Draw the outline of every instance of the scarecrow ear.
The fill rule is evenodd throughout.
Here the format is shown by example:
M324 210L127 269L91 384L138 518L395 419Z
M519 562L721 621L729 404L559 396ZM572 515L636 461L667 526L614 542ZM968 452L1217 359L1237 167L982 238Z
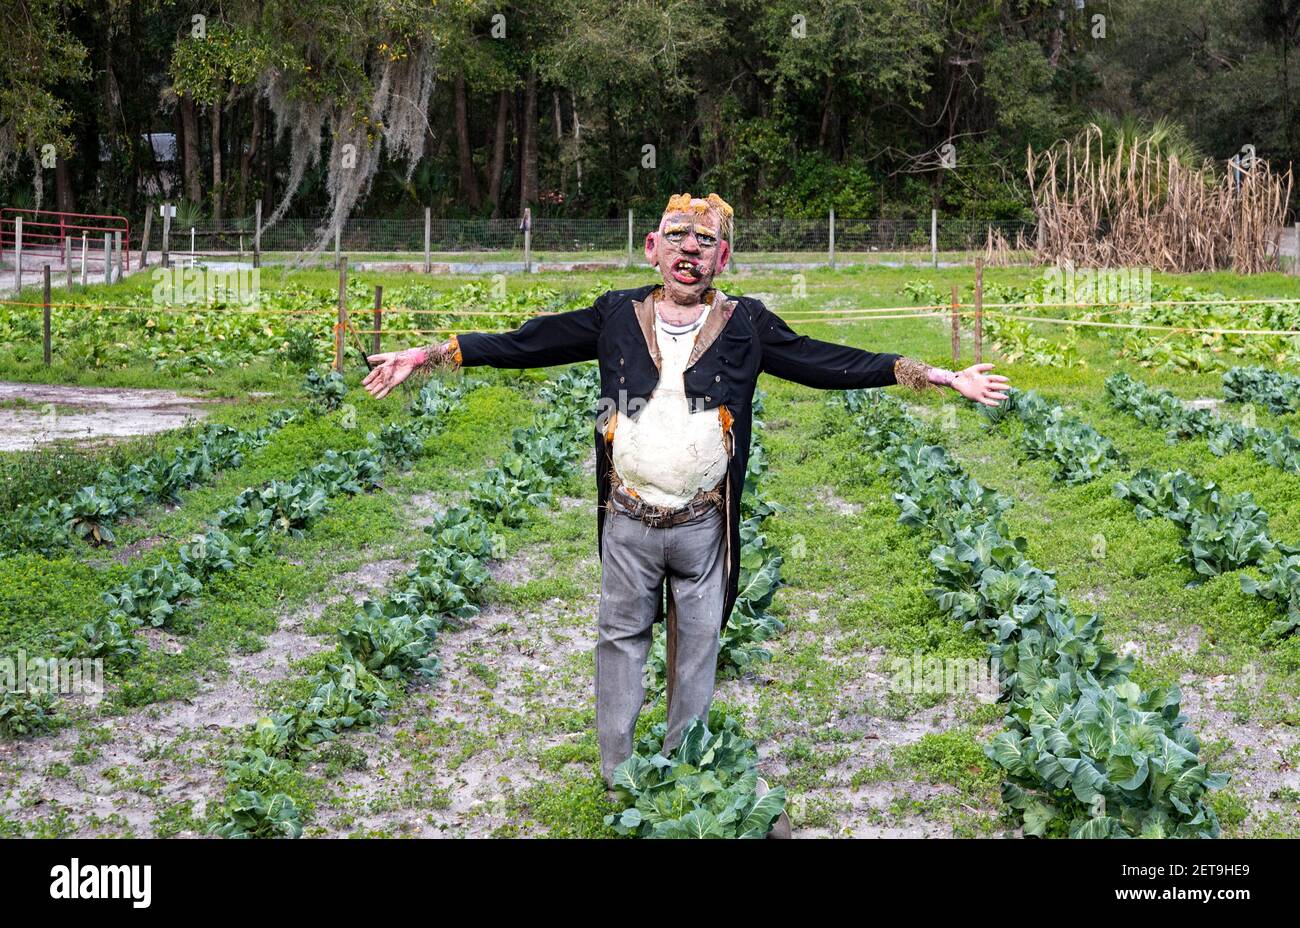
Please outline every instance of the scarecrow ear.
M645 255L648 262L653 266L657 266L655 254L657 243L657 236L655 232L651 232L646 235L644 247Z

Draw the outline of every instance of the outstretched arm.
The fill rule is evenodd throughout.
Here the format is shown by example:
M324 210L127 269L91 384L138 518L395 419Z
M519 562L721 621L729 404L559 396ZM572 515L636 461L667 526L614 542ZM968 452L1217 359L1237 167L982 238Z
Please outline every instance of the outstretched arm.
M1009 381L1005 376L990 374L993 364L978 364L954 373L897 354L872 352L798 335L781 319L758 303L753 317L763 349L763 369L781 378L819 389L855 389L901 385L920 390L933 386L949 387L968 399L995 407L1005 398Z
M501 333L468 333L457 335L440 344L368 356L371 362L378 364L363 381L363 387L376 398L383 398L416 371L435 368L484 365L502 368L521 368L542 367L593 360L596 356L603 296L591 308L535 317L513 331Z

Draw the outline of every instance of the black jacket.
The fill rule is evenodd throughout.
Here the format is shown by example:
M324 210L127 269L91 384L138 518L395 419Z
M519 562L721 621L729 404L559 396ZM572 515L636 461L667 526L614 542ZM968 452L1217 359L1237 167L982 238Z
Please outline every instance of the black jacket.
M759 374L765 372L812 388L829 389L877 388L895 384L894 366L899 355L870 352L800 336L756 299L715 295L714 307L699 334L684 376L684 386L694 414L725 405L733 417L726 491L728 578L726 604L718 627L729 617L737 595L740 562L739 507L751 441L753 396ZM502 334L470 333L458 336L462 366L486 365L501 368L532 368L595 360L599 361L602 409L633 415L646 403L660 379L652 296L655 284L631 290L609 291L585 309L533 318L516 330ZM596 423L599 547L610 488L611 452L604 439L604 413Z

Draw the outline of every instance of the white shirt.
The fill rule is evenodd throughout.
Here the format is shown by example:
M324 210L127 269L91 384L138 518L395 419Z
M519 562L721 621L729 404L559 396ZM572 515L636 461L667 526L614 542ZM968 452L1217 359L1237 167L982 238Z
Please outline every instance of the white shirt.
M697 336L712 307L706 307L697 322L684 327L666 323L656 314L656 335L661 361L659 381L644 408L634 417L620 415L616 421L613 445L613 464L624 483L649 505L676 507L684 505L701 489L713 489L725 475L728 461L721 421L716 409L691 413L684 385L684 372Z

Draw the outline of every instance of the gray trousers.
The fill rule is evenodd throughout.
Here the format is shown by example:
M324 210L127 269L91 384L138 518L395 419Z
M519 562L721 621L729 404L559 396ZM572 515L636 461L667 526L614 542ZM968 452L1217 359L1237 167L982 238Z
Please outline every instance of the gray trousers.
M662 579L667 578L675 604L676 648L670 638L669 685L671 694L665 752L675 749L691 719L707 716L713 693L727 571L723 512L713 508L697 519L672 527L652 528L611 506L606 515L602 544L602 576L596 654L596 721L603 777L610 784L616 767L631 755L635 725L645 695L643 678Z

